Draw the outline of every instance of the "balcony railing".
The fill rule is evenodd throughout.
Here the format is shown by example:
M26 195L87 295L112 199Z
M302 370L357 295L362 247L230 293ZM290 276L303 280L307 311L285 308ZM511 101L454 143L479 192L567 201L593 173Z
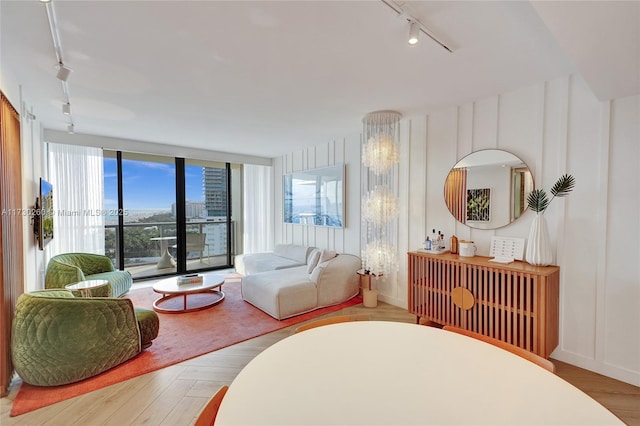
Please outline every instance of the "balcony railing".
M162 245L160 240L156 240L152 238L165 237L176 237L176 222L151 222L149 223L136 223L124 224L124 262L125 268L146 265L156 264L162 255ZM226 222L217 222L200 220L187 222L186 227L186 233L206 233L206 247L203 254L206 258L227 256L227 242ZM117 256L119 252L118 241L116 237L118 225L105 225L105 254L111 258L114 265L118 265ZM230 248L232 257L235 251L235 222L231 221L231 243ZM199 252L191 252L186 255L188 260L201 257ZM175 256L175 239L168 246L170 253Z

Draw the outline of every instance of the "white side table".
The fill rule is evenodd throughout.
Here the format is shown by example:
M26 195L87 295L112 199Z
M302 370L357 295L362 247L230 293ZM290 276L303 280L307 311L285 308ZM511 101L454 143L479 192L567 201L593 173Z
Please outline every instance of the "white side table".
M73 291L80 291L83 297L87 297L87 298L91 297L91 290L99 288L108 285L108 281L101 279L97 279L95 280L86 280L75 283L69 284L65 286L65 289Z

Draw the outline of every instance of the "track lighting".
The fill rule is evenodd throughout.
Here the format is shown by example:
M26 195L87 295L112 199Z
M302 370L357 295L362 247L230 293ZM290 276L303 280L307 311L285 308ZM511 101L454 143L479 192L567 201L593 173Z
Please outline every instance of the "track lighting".
M67 128L69 134L74 134L74 124L72 123L70 123Z
M414 45L418 42L418 38L420 30L420 26L417 22L411 21L410 28L408 43L412 45Z
M57 75L57 78L62 81L66 82L70 75L72 71L72 69L66 66L61 62L58 64L59 68Z
M62 110L63 110L63 114L68 115L70 115L70 103L68 102L64 104L63 103Z
M418 41L418 34L421 32L450 53L454 52L450 48L441 41L423 24L416 18L410 14L408 10L403 9L402 3L409 3L405 1L393 0L381 0L381 2L397 13L401 17L406 20L411 24L410 31L409 44L416 44Z

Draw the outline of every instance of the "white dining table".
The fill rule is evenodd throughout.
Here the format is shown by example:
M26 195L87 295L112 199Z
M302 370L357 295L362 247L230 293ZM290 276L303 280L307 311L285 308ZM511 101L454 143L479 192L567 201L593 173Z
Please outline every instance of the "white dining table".
M427 326L406 323L375 321L359 321L322 326L292 335L267 348L246 365L232 382L217 415L215 425L496 425L619 425L624 424L608 410L583 392L554 374L518 356L486 343L458 334Z

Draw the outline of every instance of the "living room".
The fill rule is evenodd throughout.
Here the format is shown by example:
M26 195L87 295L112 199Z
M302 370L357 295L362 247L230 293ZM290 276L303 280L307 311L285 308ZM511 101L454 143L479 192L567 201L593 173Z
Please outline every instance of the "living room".
M36 198L37 179L46 176L44 142L65 143L159 154L225 160L231 157L270 163L273 171L273 242L311 245L357 255L361 253L361 151L362 117L381 108L401 111L400 132L398 274L379 282L379 300L406 310L408 289L407 253L420 247L432 228L476 243L479 255L488 256L492 236L527 238L535 214L529 210L513 224L494 230L473 229L456 221L444 203L443 184L448 172L459 159L472 152L489 148L507 150L522 159L532 172L536 188L549 189L560 175L569 173L576 177L576 187L569 198L554 201L546 213L555 262L560 268L560 344L551 357L640 387L640 284L637 210L639 201L638 152L640 99L638 34L639 3L579 2L520 2L516 5L425 2L407 2L417 16L453 46L451 54L422 34L417 46L405 47L409 26L382 2L365 6L350 4L337 11L316 5L312 8L321 24L312 29L330 28L366 32L389 56L380 55L375 62L402 62L418 48L435 61L423 59L385 78L371 74L362 86L354 81L360 78L335 46L324 60L342 72L334 74L323 68L307 86L251 86L259 114L265 114L264 105L288 101L300 109L299 115L279 115L289 129L288 144L275 138L252 145L227 141L224 134L216 133L216 142L202 142L210 130L177 112L175 121L186 120L195 133L191 142L186 136L182 147L158 136L167 129L141 115L150 138L116 131L120 110L90 132L83 131L83 119L93 121L92 113L79 109L90 83L78 63L69 79L71 100L78 99L75 133L70 135L58 101L53 115L50 104L62 96L53 66L48 68L50 82L26 84L27 75L3 59L1 89L20 113L31 112L37 119L22 122L23 201L26 207ZM332 228L294 225L283 222L283 176L288 173L344 163L346 172L346 227ZM341 103L349 103L350 115L329 122L318 110L307 109L308 102L321 91L309 86L321 82L329 86L345 79L358 88L341 96L334 106L323 98L322 109L343 111ZM281 36L303 32L309 19L302 5L293 3L270 11L268 7L242 10L260 28L272 28L271 14L300 12L306 18L297 25L291 18ZM25 289L42 288L43 253L25 236L24 263ZM293 61L288 78L322 60L277 58L281 52L275 47L268 52L255 52L256 63L244 64L247 68L264 66L272 61ZM244 111L254 140L271 135L270 123L255 118L256 111ZM55 62L49 34L34 57L46 56L31 65L39 69ZM485 47L472 50L474 39L488 44L487 37L503 48L520 43L511 57ZM202 51L166 52L165 62L180 64L186 56L202 54ZM209 68L194 69L193 74L211 74L224 63L224 57L216 57ZM61 41L71 56L76 48L68 26ZM503 30L480 37L483 18ZM131 74L129 91L144 90L146 82ZM393 93L382 102L364 96L379 90ZM361 14L380 24L375 31L355 18ZM208 114L233 120L218 103ZM48 32L45 13L41 10L34 23ZM400 53L389 53L389 45L403 37ZM9 10L2 4L3 41ZM94 61L113 71L117 66L94 57ZM119 92L105 79L99 83L107 91ZM187 65L172 68L171 73L189 72ZM393 27L393 37L374 34ZM47 94L44 104L35 105L42 91ZM184 97L199 97L198 90L192 88ZM303 118L313 123L306 128L297 127ZM186 31L174 37L199 37ZM414 85L399 85L401 79L410 80ZM366 37L356 33L354 45ZM63 3L58 18L64 24ZM464 19L464 26L449 20ZM195 78L179 75L174 80ZM245 45L232 44L229 51ZM48 115L50 124L41 124Z

